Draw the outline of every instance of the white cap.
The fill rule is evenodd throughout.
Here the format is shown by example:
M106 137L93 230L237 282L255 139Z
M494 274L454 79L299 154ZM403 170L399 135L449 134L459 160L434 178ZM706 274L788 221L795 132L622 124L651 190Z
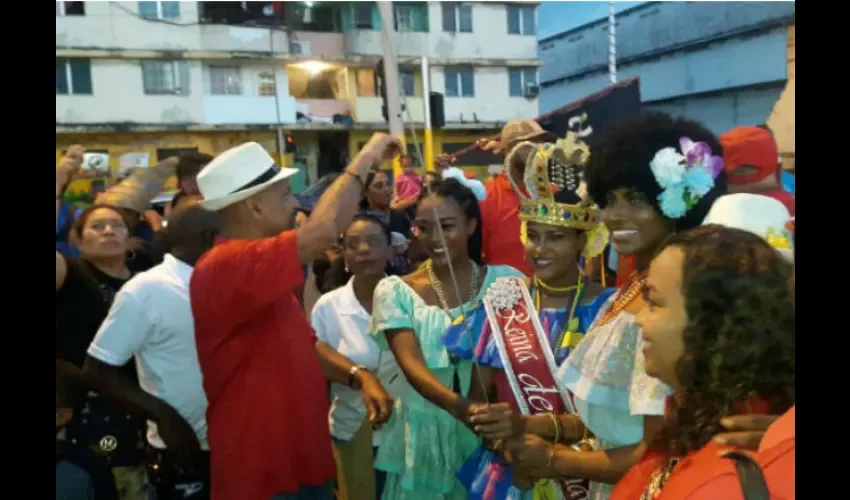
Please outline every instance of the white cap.
M723 196L717 199L712 206L702 225L717 224L750 232L764 239L781 253L789 262L793 262L793 242L786 226L791 217L786 207L779 201L770 197L746 193L738 193Z

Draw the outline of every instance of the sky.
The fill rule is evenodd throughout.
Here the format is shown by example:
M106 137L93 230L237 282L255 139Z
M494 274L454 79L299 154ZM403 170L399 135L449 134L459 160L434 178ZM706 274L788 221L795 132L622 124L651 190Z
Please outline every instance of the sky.
M608 1L597 2L585 1L570 2L566 1L542 1L538 9L538 35L541 39L582 25L608 16ZM617 12L640 4L645 2L618 2L614 4Z

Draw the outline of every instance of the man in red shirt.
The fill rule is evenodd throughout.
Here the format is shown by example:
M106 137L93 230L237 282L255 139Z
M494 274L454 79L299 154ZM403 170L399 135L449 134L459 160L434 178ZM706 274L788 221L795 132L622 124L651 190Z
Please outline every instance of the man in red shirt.
M376 425L389 419L393 401L374 376L361 366L356 366L315 337L293 292L304 283L303 267L333 245L356 212L369 169L403 151L398 138L377 133L318 201L309 219L297 230L291 229L297 204L286 179L297 171L280 168L258 143L247 143L228 150L214 159L197 177L205 208L220 213L222 239L197 262L189 287L198 353L208 405L207 416L211 463L212 500L250 500L333 499L329 484L334 478L335 470L327 421L329 406L325 379L361 388L370 420Z
M519 197L512 187L507 175L512 175L512 179L521 179L527 154L516 153L510 164L486 186L486 199L481 202L483 251L487 263L494 265L508 265L521 271L529 277L533 275L533 271L525 256L525 250L520 237L521 231L521 223L519 217ZM534 120L524 119L510 120L502 129L499 141L486 144L481 148L505 156L517 145L525 141L537 143L555 140L554 134L546 131Z
M792 217L795 216L795 196L782 188L781 179L782 173L777 144L770 130L764 127L743 126L734 128L719 137L722 146L729 193L738 193L742 192L762 195L774 198L785 205Z

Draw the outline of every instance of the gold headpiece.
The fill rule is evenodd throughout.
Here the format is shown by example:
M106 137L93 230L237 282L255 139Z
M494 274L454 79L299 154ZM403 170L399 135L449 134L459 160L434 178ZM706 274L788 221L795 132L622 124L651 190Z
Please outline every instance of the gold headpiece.
M567 138L562 144L572 147L568 150L560 144L545 143L539 144L524 142L517 145L507 156L505 163L508 167L515 155L527 153L523 177L525 192L517 186L509 174L508 176L520 199L519 216L524 223L531 222L583 230L587 232L587 244L584 251L584 256L593 257L601 254L608 242L608 231L600 219L600 210L589 200L585 199L575 204L567 204L556 201L553 185L560 189L575 192L581 199L580 191L581 179L580 169L589 156L589 150L583 142L569 139L569 133Z

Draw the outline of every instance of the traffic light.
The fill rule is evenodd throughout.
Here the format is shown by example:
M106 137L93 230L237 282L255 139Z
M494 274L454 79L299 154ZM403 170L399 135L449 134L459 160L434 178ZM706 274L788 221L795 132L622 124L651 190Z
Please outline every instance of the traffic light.
M289 153L293 154L297 153L297 146L294 139L292 135L286 135L285 138L284 152L288 154Z

